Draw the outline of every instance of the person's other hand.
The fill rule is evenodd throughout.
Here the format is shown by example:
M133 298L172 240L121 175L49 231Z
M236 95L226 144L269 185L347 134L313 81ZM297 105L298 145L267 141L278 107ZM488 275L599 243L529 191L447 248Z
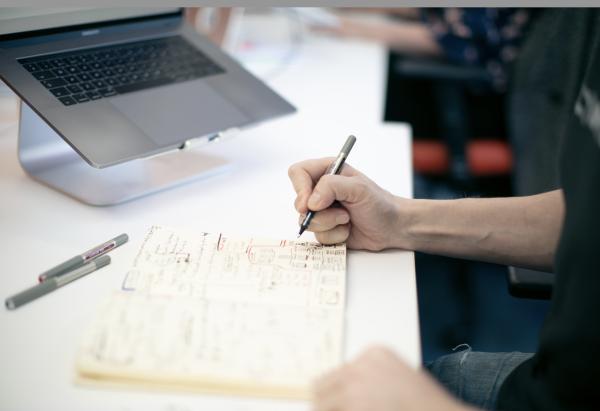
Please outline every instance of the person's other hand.
M346 241L348 248L358 249L379 250L391 247L393 238L399 227L398 207L397 203L398 199L346 163L340 175L323 175L328 171L335 158L324 158L315 160L309 160L295 164L290 168L288 173L297 194L294 207L301 214L299 222L309 210L318 211L307 230L314 231L317 241L324 244L334 244ZM339 206L330 207L335 200L339 202Z
M472 409L453 397L431 377L423 371L416 371L412 369L389 350L377 347L369 349L356 360L323 377L316 382L314 389L314 411L423 411L427 410L462 411Z
M318 32L325 33L341 37L357 38L364 39L386 44L388 40L393 34L395 28L393 24L367 24L343 17L338 17L339 24L335 26L330 26L318 25L310 26L311 30Z

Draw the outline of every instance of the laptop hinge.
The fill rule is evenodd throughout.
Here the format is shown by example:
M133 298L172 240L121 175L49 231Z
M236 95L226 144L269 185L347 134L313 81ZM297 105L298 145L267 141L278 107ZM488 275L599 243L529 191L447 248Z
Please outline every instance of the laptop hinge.
M194 149L208 144L214 142L216 142L230 138L238 134L240 130L236 127L233 127L215 134L195 138L184 141L186 142L181 146L181 150L186 151Z

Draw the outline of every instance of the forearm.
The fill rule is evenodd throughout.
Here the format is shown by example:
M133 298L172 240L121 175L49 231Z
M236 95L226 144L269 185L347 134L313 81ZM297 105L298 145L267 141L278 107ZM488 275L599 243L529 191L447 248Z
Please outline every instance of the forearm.
M384 33L384 43L396 52L413 55L430 56L444 56L444 51L429 28L421 23L415 22L413 23L403 23L390 25L389 30Z
M562 190L529 197L479 199L437 200L409 200L400 198L396 199L399 217L397 235L393 240L395 247L455 257L480 260L533 269L552 272L554 255L562 228L565 208Z

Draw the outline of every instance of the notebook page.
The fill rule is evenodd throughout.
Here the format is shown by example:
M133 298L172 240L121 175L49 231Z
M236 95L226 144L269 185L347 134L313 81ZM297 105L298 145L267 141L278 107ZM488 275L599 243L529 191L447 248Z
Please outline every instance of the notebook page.
M204 233L153 225L148 231L123 284L123 290L152 294L190 296L210 300L224 300L281 304L317 307L343 308L345 295L346 249L345 244L326 246L317 243L261 238L246 236Z
M116 291L107 300L82 342L77 362L78 371L84 375L99 376L114 376L151 381L177 380L189 384L222 383L235 389L235 385L286 387L303 387L308 394L310 385L315 378L337 366L341 359L343 311L321 307L275 306L266 304L225 301L210 301L190 297L151 295Z

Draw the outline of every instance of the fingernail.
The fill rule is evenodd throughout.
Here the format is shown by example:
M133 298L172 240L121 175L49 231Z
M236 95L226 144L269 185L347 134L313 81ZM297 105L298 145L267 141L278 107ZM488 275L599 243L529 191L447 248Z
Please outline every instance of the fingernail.
M336 216L336 223L339 224L344 224L348 222L349 220L349 216L346 214L338 214L340 215Z
M313 193L309 199L308 203L313 204L311 205L316 206L319 202L321 198L321 196L317 193L313 192Z

